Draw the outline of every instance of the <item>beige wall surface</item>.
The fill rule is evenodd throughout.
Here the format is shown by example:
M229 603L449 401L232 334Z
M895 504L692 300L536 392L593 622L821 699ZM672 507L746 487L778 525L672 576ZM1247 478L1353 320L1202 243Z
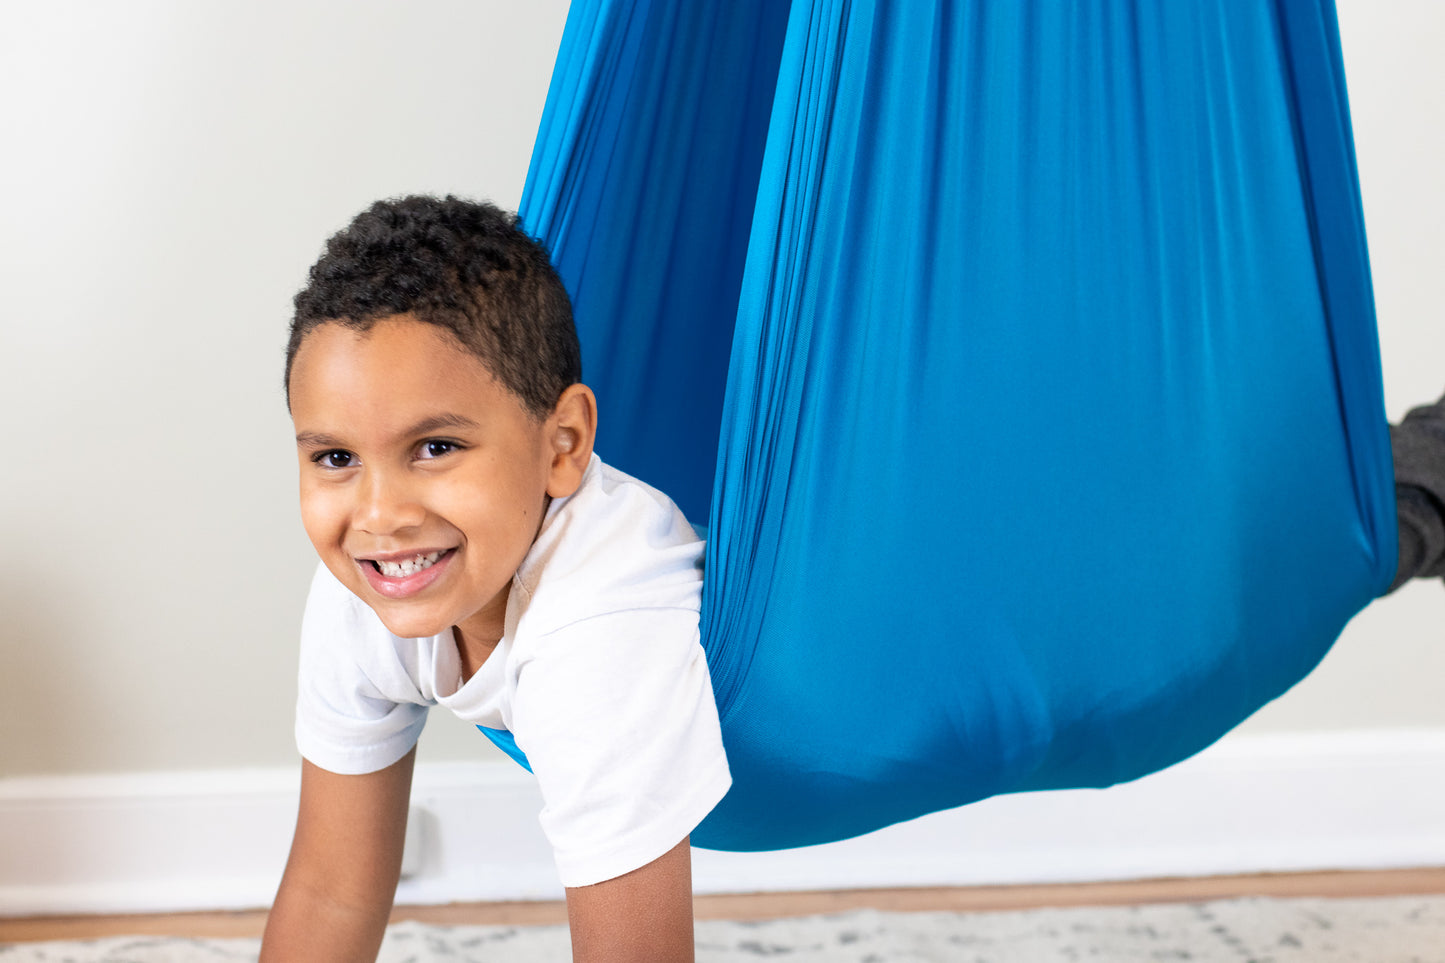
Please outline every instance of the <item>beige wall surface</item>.
M279 382L288 304L325 237L374 198L416 191L453 192L517 204L566 9L562 0L422 0L406 4L367 0L201 4L172 0L7 5L0 17L0 181L8 190L0 227L0 440L0 532L0 775L290 765L296 630L313 559L296 518L292 445ZM1392 417L1445 389L1445 326L1439 322L1445 193L1440 186L1445 89L1432 56L1445 40L1445 4L1351 0L1341 9ZM1445 727L1445 591L1422 584L1365 611L1316 675L1247 725L1276 731L1395 726ZM491 753L463 725L437 715L424 741L424 756L462 759Z

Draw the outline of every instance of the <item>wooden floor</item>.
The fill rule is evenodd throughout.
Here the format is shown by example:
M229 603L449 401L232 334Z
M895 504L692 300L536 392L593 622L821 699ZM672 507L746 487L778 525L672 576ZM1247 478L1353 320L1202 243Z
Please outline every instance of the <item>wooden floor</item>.
M1207 900L1254 896L1297 897L1370 897L1445 893L1445 868L1368 872L1291 874L1038 886L912 889L778 893L697 897L694 903L697 919L759 919L840 912L861 908L901 911L989 911L1088 905L1120 905ZM219 938L260 936L265 920L264 911L165 915L0 919L0 943L129 935L160 935ZM533 925L563 923L567 917L562 903L498 903L396 908L392 921L412 920L445 925L488 924Z

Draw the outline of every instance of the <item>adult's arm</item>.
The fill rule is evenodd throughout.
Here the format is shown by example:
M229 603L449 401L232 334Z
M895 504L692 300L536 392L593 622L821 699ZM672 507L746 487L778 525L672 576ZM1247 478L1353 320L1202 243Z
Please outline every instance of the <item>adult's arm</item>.
M1395 473L1400 546L1397 572L1390 592L1414 577L1445 577L1445 397L1433 404L1413 409L1390 431Z
M592 885L567 888L566 893L574 963L691 963L694 959L692 899L689 839L685 839L658 859L622 876Z
M260 957L261 963L355 963L376 960L399 880L415 749L396 763L380 771L363 775L338 775L303 760L301 795L296 832L284 876L266 925Z

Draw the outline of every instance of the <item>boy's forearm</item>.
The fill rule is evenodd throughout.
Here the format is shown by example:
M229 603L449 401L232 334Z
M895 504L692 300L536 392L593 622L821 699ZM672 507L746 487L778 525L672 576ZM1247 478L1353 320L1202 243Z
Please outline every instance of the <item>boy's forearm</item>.
M283 882L267 920L260 956L260 963L370 963L376 959L382 941L392 902L390 897L376 899L365 905L340 903L325 894L287 879Z
M287 866L265 930L261 955L262 963L371 963L376 959L395 894L401 863L415 749L396 763L378 772L353 776L333 774L304 761L297 829Z

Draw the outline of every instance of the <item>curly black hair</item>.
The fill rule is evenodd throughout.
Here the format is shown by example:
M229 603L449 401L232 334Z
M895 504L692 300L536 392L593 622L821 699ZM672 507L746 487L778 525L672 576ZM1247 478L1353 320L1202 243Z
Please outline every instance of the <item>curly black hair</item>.
M365 332L381 320L403 314L450 331L537 419L547 418L564 389L581 380L581 356L568 296L543 246L524 232L517 217L488 203L449 197L411 196L377 202L328 240L323 256L311 267L307 285L295 296L285 370L288 399L292 364L303 340L317 326L333 322Z

